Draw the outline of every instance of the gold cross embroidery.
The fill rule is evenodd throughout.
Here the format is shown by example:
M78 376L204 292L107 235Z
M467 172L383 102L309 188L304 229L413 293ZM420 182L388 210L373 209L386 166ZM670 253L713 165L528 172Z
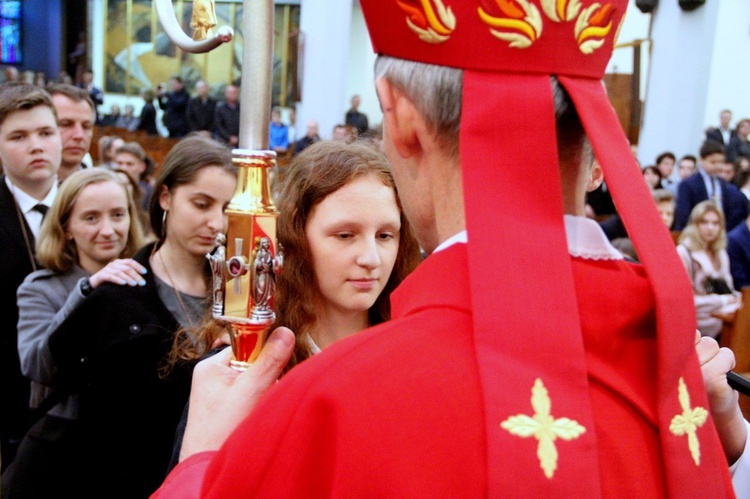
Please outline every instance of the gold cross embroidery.
M540 461L540 465L546 477L551 479L557 467L558 453L554 441L558 438L568 441L577 438L587 430L576 421L568 418L555 419L551 414L551 402L548 392L541 379L537 378L532 389L531 403L535 412L533 416L521 414L512 416L499 425L512 434L524 438L533 437L538 440L537 456Z
M690 396L683 378L679 378L678 395L679 401L683 412L674 416L672 420L669 428L672 433L677 436L688 435L688 446L696 466L700 466L700 444L697 435L697 429L703 425L707 419L708 415L708 411L702 407L690 408Z

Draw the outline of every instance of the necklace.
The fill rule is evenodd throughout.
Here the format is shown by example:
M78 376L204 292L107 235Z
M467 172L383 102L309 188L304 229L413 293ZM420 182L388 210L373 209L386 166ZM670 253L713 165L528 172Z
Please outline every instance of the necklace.
M185 317L189 325L191 330L196 329L194 324L186 306L183 301L181 295L163 259L162 251L157 251L157 255L160 263L168 279L174 293L177 299L179 305L182 310Z

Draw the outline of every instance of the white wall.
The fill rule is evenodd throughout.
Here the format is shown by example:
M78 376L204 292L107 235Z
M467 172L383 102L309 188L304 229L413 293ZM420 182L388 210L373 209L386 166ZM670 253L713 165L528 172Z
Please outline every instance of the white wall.
M683 12L676 1L661 1L655 14L652 30L653 47L650 79L638 151L638 156L642 164L653 163L659 153L669 150L677 155L696 154L703 140L706 126L718 124L718 112L724 108L733 109L735 120L750 114L750 103L747 98L747 85L750 69L745 60L750 52L750 3L746 0L707 1L701 8L691 12Z
M344 107L344 113L349 109L351 96L357 94L361 96L361 104L359 110L367 115L370 128L382 123L382 116L374 84L374 73L373 68L376 57L373 51L372 46L359 2L355 0L352 11L352 22L350 36L350 52L347 66L346 93L345 101L341 103ZM344 119L343 112L340 119Z
M319 132L322 138L330 138L334 125L343 121L345 112L347 68L350 55L350 32L352 12L352 0L304 0L301 5L300 29L304 37L304 64L301 102L297 104L297 138L305 135L306 123L313 119L319 122Z
M651 19L651 14L645 14L638 9L635 5L635 0L630 0L624 23L620 31L617 43L618 45L632 42L636 40L644 40L648 39ZM633 74L633 48L629 47L622 47L614 51L605 73ZM645 94L647 87L648 72L650 59L649 54L649 43L644 43L641 48L641 93L642 99Z
M750 86L750 0L724 0L716 3L718 8L716 24L722 28L716 30L710 64L706 69L709 73L709 77L706 100L702 122L703 126L717 126L719 113L723 109L731 109L733 113L732 127L741 119L750 117L750 98L748 90Z

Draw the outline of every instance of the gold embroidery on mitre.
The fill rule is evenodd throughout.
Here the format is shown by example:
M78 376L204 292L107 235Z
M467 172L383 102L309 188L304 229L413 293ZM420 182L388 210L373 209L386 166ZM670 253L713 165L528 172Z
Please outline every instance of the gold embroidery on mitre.
M515 48L528 48L541 36L543 24L539 9L527 0L482 0L483 5L478 8L479 15L483 22L490 26L490 31L492 35L502 40L509 42L509 46ZM492 15L488 10L497 12L497 15Z
M396 2L403 11L407 14L406 23L413 32L417 34L420 39L428 43L441 43L449 39L456 26L456 19L450 7L446 8L442 0L396 0Z
M696 466L700 466L700 444L697 435L697 429L703 425L706 421L708 416L708 411L704 408L699 406L694 408L690 408L690 396L683 378L679 377L678 396L682 410L682 414L675 415L670 424L670 432L677 436L687 435L688 439L688 446Z
M549 479L553 478L557 466L558 454L554 441L559 438L568 441L577 438L587 430L576 421L568 418L555 419L551 414L551 401L548 392L541 379L537 378L532 389L531 403L535 412L532 417L522 414L511 416L499 425L512 434L524 438L533 437L538 440L537 456L540 461L540 465L545 475Z
M556 22L567 21L571 21L578 15L581 8L580 0L541 0L542 9L550 19Z
M574 34L580 50L583 54L590 54L603 45L607 35L609 34L612 28L612 17L614 13L614 9L610 3L603 6L599 3L594 3L580 13L575 25Z

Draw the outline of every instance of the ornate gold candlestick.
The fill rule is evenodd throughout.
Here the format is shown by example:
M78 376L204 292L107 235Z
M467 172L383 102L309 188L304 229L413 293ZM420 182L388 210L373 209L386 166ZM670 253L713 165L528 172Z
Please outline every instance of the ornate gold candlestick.
M273 293L275 277L281 270L283 258L276 246L276 218L278 214L270 195L269 173L276 165L276 152L267 150L269 136L273 39L273 0L243 0L243 49L239 149L233 150L233 162L239 169L237 188L227 211L229 222L227 236L217 237L217 249L207 256L211 262L213 274L213 316L229 324L232 330L232 345L235 358L232 365L241 370L253 362L262 348L268 327L273 321ZM174 13L171 0L155 0L157 14L169 38L183 50L196 53L209 51L222 43L231 42L233 33L227 26L219 28L216 34L200 41L191 40L182 30ZM212 0L196 2L206 12L215 13ZM197 15L196 24L204 27L216 22Z
M231 364L239 369L244 369L255 360L263 346L268 326L274 321L273 300L276 275L282 270L283 256L276 243L276 220L278 213L271 197L268 174L275 166L275 151L233 150L233 162L239 169L237 188L227 211L229 221L227 236L217 238L217 248L213 254L207 256L211 261L214 274L214 295L213 314L215 318L228 324L232 330L232 345L235 358Z

